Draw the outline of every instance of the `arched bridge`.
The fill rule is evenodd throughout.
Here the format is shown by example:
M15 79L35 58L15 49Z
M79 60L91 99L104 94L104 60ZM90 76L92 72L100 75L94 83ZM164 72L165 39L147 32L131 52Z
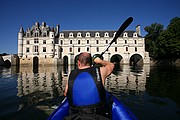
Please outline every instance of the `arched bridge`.
M18 65L19 63L19 59L17 55L18 54L12 54L10 55L0 56L0 64L1 66L5 66Z

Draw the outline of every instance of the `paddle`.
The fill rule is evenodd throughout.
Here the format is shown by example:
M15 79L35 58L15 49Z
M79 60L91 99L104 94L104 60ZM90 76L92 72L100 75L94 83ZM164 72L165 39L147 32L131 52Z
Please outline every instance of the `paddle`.
M107 46L104 50L100 55L99 58L102 58L103 55L108 49L112 44L112 43L116 41L116 40L123 32L128 26L132 23L133 19L134 18L130 17L129 18L128 17L120 27L116 33L114 38L113 39ZM94 62L93 67L95 64Z

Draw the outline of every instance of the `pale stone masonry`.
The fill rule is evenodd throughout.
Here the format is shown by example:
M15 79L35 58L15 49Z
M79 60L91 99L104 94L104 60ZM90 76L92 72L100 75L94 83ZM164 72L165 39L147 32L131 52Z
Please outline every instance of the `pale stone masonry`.
M28 28L24 33L23 27L21 27L18 36L18 55L20 59L20 65L33 65L36 61L36 64L43 65L52 65L63 64L63 61L69 64L74 64L74 60L77 55L82 52L88 52L92 54L92 56L95 54L100 54L105 48L108 44L113 38L116 32L111 30L65 30L59 31L60 29L59 25L56 26L56 28L51 28L43 21L41 25L37 22L30 28ZM136 57L140 57L143 63L150 63L149 56L148 52L145 51L145 44L144 37L141 36L140 31L140 27L139 24L136 28L136 31L131 30L127 30L123 32L116 42L112 44L112 45L109 49L103 56L105 60L109 60L113 62L119 62L122 64L129 64L131 60L132 60Z

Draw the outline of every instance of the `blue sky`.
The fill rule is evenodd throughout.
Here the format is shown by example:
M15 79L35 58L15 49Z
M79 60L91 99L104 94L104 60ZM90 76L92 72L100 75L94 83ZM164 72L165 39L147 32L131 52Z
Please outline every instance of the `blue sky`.
M176 17L180 17L180 0L0 0L0 53L17 54L17 35L19 30L22 25L25 30L36 22L40 23L44 22L51 27L57 24L61 25L60 26L60 31L63 30L117 30L124 20L130 16L132 16L134 19L133 23L126 30L135 30L135 26L139 24L141 25L141 32L143 37L147 34L144 30L144 26L149 26L153 23L158 23L162 24L166 28L172 18Z

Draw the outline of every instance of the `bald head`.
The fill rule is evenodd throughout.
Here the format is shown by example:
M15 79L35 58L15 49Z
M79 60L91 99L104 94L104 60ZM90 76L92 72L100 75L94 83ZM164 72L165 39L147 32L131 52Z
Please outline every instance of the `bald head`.
M81 52L83 53L80 53L78 57L78 61L80 62L82 66L91 66L92 62L91 54L86 52Z

